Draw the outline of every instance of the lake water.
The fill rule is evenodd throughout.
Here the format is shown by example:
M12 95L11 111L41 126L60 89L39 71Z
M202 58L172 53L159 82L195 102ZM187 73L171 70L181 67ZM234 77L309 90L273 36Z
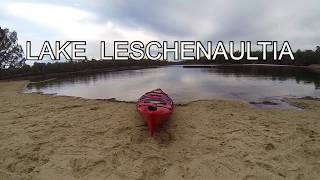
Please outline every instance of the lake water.
M185 103L197 100L220 99L233 99L251 102L261 102L266 101L278 103L282 107L287 106L280 100L285 97L303 97L305 96L320 97L320 75L302 68L291 67L255 66L227 66L193 67L173 66L147 69L100 73L91 75L72 76L63 78L59 78L45 83L32 84L27 87L26 92L41 92L47 94L52 94L72 96L94 99L108 99L113 98L123 101L135 101L146 92L158 88L162 89L169 94L176 103Z

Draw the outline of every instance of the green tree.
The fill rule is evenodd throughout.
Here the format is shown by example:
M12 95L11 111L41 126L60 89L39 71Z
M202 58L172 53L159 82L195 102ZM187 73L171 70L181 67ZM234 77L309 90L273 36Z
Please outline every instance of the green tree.
M25 65L25 59L23 56L23 51L22 47L18 43L17 33L15 31L11 32L6 28L2 29L0 26L0 69L15 68L19 68Z

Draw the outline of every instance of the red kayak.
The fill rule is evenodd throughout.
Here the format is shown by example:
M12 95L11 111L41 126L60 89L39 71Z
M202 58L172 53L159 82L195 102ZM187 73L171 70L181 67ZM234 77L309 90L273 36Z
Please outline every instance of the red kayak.
M160 89L156 89L154 90L146 93L142 96L140 98L138 101L137 105L137 109L141 116L148 126L149 132L151 136L153 136L155 131L159 125L168 120L172 114L173 110L173 102L171 98L165 93Z

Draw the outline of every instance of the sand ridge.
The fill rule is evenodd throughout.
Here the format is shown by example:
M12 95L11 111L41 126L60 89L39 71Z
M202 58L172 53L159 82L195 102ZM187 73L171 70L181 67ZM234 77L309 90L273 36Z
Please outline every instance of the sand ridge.
M28 81L1 81L0 86L0 179L144 179L315 179L320 177L320 102L308 100L287 100L291 103L303 108L303 110L283 109L259 109L242 102L216 100L212 101L200 101L181 106L176 106L172 119L158 130L154 138L150 138L146 129L136 110L134 103L115 102L83 99L74 97L53 96L34 93L30 94L24 94L20 92L26 85Z

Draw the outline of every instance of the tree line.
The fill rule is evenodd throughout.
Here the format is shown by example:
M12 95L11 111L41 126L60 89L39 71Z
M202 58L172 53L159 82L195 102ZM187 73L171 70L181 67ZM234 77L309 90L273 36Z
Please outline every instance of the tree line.
M283 56L282 60L274 60L274 56L273 52L267 52L267 55L268 59L266 60L262 60L263 54L261 51L258 51L250 52L251 56L258 57L258 60L247 60L247 56L245 52L244 58L240 60L226 60L223 55L221 55L217 56L216 60L207 60L206 57L202 57L200 60L190 61L184 61L184 63L189 64L202 64L200 63L209 64L263 64L284 65L290 65L303 66L307 66L313 64L320 64L320 46L316 46L315 50L303 50L305 51L300 50L300 49L293 53L294 55L295 60L291 60L289 56ZM240 52L235 52L235 56L240 56ZM227 53L229 59L231 59L231 57L229 53ZM277 52L277 53L279 57L280 52Z
M171 62L163 61L158 61L142 60L138 61L132 60L121 60L117 61L111 60L87 60L85 61L74 61L51 63L36 63L32 66L27 65L17 68L9 68L0 70L0 79L31 76L42 76L51 74L68 73L77 72L81 73L98 72L108 70L115 70L141 68L145 67L158 66L162 66L169 65Z

